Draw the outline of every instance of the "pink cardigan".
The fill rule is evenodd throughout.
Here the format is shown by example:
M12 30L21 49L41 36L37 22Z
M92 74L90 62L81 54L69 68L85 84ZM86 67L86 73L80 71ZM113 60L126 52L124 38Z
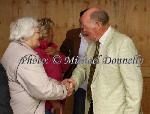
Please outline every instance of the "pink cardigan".
M47 61L47 63L43 64L45 70L48 76L49 77L50 77L57 80L58 81L62 81L63 79L63 78L62 74L66 71L68 70L69 66L69 64L64 64L65 60L65 56L61 53L59 53L59 57L61 58L61 63L59 64L54 63L53 60L54 62L53 56L47 54L43 51L49 47L55 48L55 50L58 46L56 44L52 43L47 43L49 42L45 39L46 40L41 40L40 42L40 46L34 50L37 52L41 59L46 59ZM46 108L50 110L51 109L51 105L47 102L46 103Z

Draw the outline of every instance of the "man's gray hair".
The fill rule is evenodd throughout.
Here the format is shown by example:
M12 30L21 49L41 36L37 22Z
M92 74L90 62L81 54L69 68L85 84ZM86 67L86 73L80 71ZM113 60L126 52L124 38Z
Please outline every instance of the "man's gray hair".
M93 20L98 21L102 23L102 25L106 25L109 21L109 17L106 11L102 10L98 11L96 11L91 14L90 18Z
M10 28L10 38L8 38L12 41L13 40L18 40L25 39L32 36L34 33L34 28L38 27L38 23L37 20L31 17L24 17L22 18L21 18L17 20L16 21L11 23Z

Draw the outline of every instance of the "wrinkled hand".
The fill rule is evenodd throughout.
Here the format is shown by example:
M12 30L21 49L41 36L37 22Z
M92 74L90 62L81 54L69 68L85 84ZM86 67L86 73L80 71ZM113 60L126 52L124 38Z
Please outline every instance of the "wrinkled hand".
M52 55L53 56L58 54L60 52L56 51L58 50L52 47L47 47L49 48L45 49L45 51L48 55Z
M61 106L61 102L58 100L49 100L48 102L52 105L51 112L54 113L57 111L55 110L60 110Z
M57 100L55 101L50 101L52 105L52 106L54 109L55 110L60 109L61 105L61 102Z
M66 79L62 81L62 84L65 85L65 86L67 90L67 96L71 96L75 88L75 85L76 83L74 79Z

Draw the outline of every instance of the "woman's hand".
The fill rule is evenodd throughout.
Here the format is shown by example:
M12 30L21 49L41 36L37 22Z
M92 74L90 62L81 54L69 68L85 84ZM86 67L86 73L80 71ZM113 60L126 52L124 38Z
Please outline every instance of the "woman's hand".
M47 47L49 48L45 49L45 51L48 55L52 55L53 56L58 54L60 52L56 51L58 50L52 47Z

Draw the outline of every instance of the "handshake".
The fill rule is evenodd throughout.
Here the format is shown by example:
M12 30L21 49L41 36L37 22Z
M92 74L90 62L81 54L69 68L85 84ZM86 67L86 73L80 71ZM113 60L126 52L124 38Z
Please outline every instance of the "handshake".
M65 85L67 92L67 97L71 96L74 90L75 90L75 86L76 84L75 80L70 78L71 79L65 79L60 83L64 85Z

